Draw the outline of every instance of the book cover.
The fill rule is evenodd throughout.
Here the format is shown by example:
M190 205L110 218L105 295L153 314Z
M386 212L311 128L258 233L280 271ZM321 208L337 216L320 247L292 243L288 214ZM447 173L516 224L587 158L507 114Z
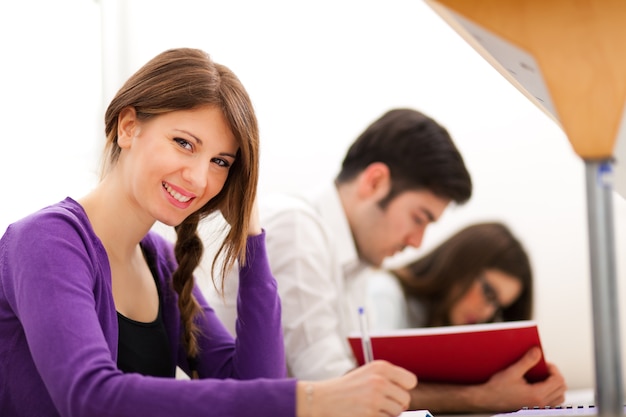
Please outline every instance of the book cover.
M372 332L370 336L374 359L383 359L414 372L417 376L419 381L464 384L473 384L485 382L495 373L516 362L533 346L539 346L543 351L536 322L531 320L521 321L410 329L403 329L381 332ZM548 375L547 365L542 355L541 361L524 375L529 382L537 382L545 379ZM363 352L360 333L349 334L348 340L359 365L363 364Z

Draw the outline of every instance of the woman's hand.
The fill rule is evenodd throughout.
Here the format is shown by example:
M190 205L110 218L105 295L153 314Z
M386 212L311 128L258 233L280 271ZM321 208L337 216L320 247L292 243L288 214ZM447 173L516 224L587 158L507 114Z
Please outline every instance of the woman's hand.
M381 360L377 360L358 368L339 378L316 382L299 381L297 389L297 417L350 417L354 416L369 417L378 417L397 416L408 408L410 399L409 391L417 385L417 379L414 374L404 369Z
M260 220L258 206L257 202L255 201L252 208L251 214L248 231L248 235L252 236L262 234L262 229L260 224Z
M518 409L524 406L537 406L541 408L559 405L564 403L567 386L564 378L555 364L548 363L549 377L543 381L530 384L524 378L525 373L533 367L541 359L541 352L539 348L533 347L519 360L507 368L493 375L482 387L485 394L484 398L489 399L492 403L486 401L482 404L486 409L494 411L509 411Z

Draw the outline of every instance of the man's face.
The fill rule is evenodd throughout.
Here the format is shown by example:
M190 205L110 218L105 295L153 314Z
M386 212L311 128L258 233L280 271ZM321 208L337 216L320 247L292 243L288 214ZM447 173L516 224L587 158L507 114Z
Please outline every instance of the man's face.
M388 203L385 209L381 208L378 203L381 199L380 195L363 202L358 210L354 211L350 223L360 258L374 266L380 266L385 258L393 255L401 251L408 246L416 248L421 245L424 233L427 226L438 219L451 201L440 197L427 190L418 191L406 191L398 195Z

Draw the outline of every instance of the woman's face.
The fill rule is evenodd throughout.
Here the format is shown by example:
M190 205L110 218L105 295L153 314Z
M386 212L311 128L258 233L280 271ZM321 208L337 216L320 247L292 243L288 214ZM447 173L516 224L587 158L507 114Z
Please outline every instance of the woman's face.
M122 166L127 195L133 205L137 206L154 220L173 226L179 224L192 213L198 210L221 191L228 176L229 169L235 161L238 145L224 118L220 109L215 107L201 107L196 109L170 112L145 120L138 120L133 109L126 109L120 117L120 132L118 136L118 143L122 150L119 161Z
M522 284L520 280L513 276L500 271L496 269L487 269L478 277L469 288L452 307L449 318L452 325L459 325L480 323L487 322L503 308L507 307L517 300L522 291Z

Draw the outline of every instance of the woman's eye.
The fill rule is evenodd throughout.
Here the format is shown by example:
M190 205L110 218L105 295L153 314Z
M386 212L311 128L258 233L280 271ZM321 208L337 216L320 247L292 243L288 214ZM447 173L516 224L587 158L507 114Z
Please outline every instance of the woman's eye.
M180 138L174 138L174 141L177 143L182 147L189 150L192 150L192 146L190 142L184 139Z
M213 160L212 161L222 167L228 168L230 167L230 163L226 160L219 158L213 158Z

